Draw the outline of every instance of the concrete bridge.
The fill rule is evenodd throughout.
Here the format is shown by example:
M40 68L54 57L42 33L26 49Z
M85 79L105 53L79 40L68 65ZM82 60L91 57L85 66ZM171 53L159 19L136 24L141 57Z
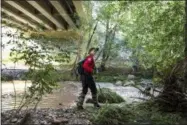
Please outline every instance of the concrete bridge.
M66 0L3 0L1 1L2 5L2 24L10 25L14 25L22 29L23 30L28 30L32 32L54 32L65 31L74 29L78 29L81 25L81 19L85 17L84 14L82 5L82 1Z

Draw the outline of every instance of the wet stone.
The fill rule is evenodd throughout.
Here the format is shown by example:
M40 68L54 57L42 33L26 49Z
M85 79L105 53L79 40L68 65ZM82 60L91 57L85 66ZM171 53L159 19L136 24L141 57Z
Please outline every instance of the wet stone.
M58 119L54 119L53 124L54 125L60 125L62 123L68 123L69 120L65 118L56 118Z
M69 123L68 125L90 125L92 123L88 120L86 119L82 119L74 118L76 119L72 119Z
M16 123L18 120L17 118L13 118L11 121L12 123Z
M47 121L41 121L41 123L40 121L41 125L47 125L48 124Z

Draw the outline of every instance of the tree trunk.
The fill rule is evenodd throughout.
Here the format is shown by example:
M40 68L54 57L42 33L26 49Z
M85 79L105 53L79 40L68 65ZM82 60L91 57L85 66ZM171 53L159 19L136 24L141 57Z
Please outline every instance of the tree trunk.
M106 55L107 51L107 45L108 39L109 35L108 37L109 33L108 31L109 29L109 19L107 19L106 26L106 33L104 47L103 48L102 59L100 67L100 70L103 71L105 70L105 60L107 53Z
M94 28L89 40L88 41L86 48L86 53L85 51L84 57L86 57L90 44L92 40L93 36L95 33L95 31L97 27L98 21L97 22Z
M103 49L104 51L103 50L103 55L101 64L100 68L102 72L103 71L107 68L105 68L106 63L110 56L110 51L111 53L110 49L111 50L112 43L115 37L115 34L117 26L116 24L109 33L108 31L106 37L108 38L104 40L108 40L105 42L106 44Z
M117 24L116 24L111 32L111 35L109 36L111 36L109 40L110 40L109 47L108 46L107 58L108 56L107 61L110 56L111 51L112 43L114 40L117 27Z
M95 60L96 62L98 60L103 50L104 49L101 49L98 54Z
M77 80L78 78L78 73L76 71L76 65L79 60L80 60L81 56L81 51L82 39L83 39L82 35L81 35L78 42L78 46L77 55L72 67L71 72L71 76L74 77L75 76Z
M105 41L103 49L103 52L101 64L100 67L102 72L103 71L105 70L105 64L110 56L110 52L112 43L115 37L116 27L117 29L117 24L115 24L115 25L109 32L109 19L107 19L106 30L106 34ZM119 10L117 15L119 16L117 17L118 19L121 12L121 7L120 10Z

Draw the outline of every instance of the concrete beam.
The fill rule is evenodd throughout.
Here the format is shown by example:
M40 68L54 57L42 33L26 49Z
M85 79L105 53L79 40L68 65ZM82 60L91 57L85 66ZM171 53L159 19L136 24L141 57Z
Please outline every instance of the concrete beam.
M51 21L59 28L63 28L64 30L64 27L58 20L53 17L48 8L47 8L43 6L41 5L43 4L38 3L41 1L27 1L27 2L39 11L47 18Z
M24 24L28 24L30 26L35 29L38 29L38 26L33 24L33 23L30 22L26 19L20 16L18 16L20 15L16 13L3 6L2 5L2 9L1 10L8 15L15 18L17 20L24 23Z
M6 18L2 18L2 21L5 21L16 25L20 27L24 27L23 26L22 24L17 22L18 21L14 21L10 19Z
M24 14L28 16L40 24L43 25L48 29L53 29L53 27L45 22L33 13L27 8L23 6L19 3L14 1L4 1L13 7L24 13Z
M82 1L78 1L72 0L73 3L76 9L76 11L78 14L78 16L82 18L85 17L84 11L83 13Z
M55 7L53 8L57 8L56 9L62 17L63 19L64 17L64 19L71 27L76 28L76 27L74 23L70 17L67 13L65 9L63 7L59 1L54 1L50 0L50 3Z
M4 21L8 23L13 24L26 31L29 29L31 29L31 27L23 25L21 22L11 19L7 18L2 18L2 21Z

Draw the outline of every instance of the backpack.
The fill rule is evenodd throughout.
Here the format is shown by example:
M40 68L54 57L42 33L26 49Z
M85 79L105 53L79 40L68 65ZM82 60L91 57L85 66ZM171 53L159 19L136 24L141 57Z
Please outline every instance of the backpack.
M76 64L78 64L77 69L78 74L80 75L84 74L84 72L83 65L86 59L80 61Z

